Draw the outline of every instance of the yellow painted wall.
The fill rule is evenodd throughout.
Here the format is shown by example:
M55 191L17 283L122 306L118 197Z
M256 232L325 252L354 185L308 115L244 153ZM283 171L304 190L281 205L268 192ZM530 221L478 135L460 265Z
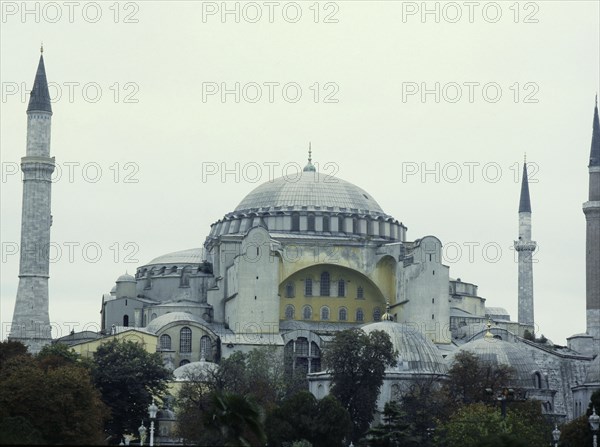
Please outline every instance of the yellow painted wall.
M115 339L132 341L141 344L147 352L152 353L156 352L157 344L157 336L149 333L138 331L133 329L114 335L112 335L98 339L71 346L71 350L87 358L91 357L100 345L111 341Z
M294 320L307 321L318 321L339 322L339 310L342 306L347 309L347 322L356 323L356 312L359 307L363 310L365 323L373 321L373 310L378 307L382 315L385 311L386 301L380 289L366 276L357 271L336 265L320 264L322 265L314 265L293 274L281 282L279 287L280 305L280 320L286 320L285 312L288 305L293 305L295 310L294 315ZM320 296L320 282L321 274L324 270L330 273L330 290L331 296ZM313 283L313 296L305 296L305 278L311 278ZM344 297L337 296L339 279L345 279L346 293ZM309 304L312 308L312 318L308 320L303 319L303 307ZM329 320L321 320L321 309L324 305L330 308ZM294 285L294 298L286 297L288 282ZM357 289L360 285L363 289L364 299L357 299Z

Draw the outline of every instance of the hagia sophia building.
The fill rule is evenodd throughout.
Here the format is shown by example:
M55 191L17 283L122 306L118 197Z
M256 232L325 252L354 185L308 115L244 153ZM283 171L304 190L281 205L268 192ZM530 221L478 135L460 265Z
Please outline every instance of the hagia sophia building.
M182 371L217 363L237 351L249 351L260 346L273 346L282 351L288 368L308 374L310 391L318 397L328 394L330 379L321 362L321 354L338 330L359 327L368 332L381 329L389 334L398 355L398 366L388 369L379 399L380 405L399 396L414 379L426 377L443 378L457 352L468 349L485 360L515 368L515 385L542 402L544 412L564 422L585 413L592 392L600 388L600 157L600 128L597 103L594 113L589 167L589 200L582 205L587 224L586 255L587 276L586 331L568 338L568 348L533 340L534 308L532 254L537 245L531 238L531 204L525 164L518 214L519 233L514 245L518 255L518 317L514 322L504 308L488 306L475 284L453 277L442 261L442 242L434 234L408 240L406 226L382 209L373 196L351 182L319 173L310 156L300 176L291 179L284 176L260 185L248 193L232 211L221 217L216 216L202 247L162 255L137 268L134 275L122 274L101 300L101 332L73 334L51 341L48 308L49 262L27 251L21 251L18 291L9 339L24 341L34 353L47 343L61 341L75 347L132 329L153 336L166 365L180 377ZM27 149L22 161L23 181L22 246L50 244L50 197L54 157L50 157L51 106L42 54L27 110Z

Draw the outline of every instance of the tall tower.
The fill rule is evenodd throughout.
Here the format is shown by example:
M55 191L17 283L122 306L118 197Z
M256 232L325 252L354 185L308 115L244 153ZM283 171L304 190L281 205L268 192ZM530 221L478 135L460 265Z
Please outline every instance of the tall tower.
M55 167L54 157L50 157L51 119L52 112L42 50L36 75L27 110L27 133L26 156L21 159L21 168L23 172L23 189L19 281L15 306L9 339L20 341L28 345L30 352L35 353L51 341L51 333L48 306L49 253L51 217L51 176Z
M589 163L589 200L582 205L586 220L586 331L588 335L592 336L596 346L600 346L600 128L597 99L597 95L594 113L591 149Z
M531 208L526 161L524 162L519 209L519 235L518 240L514 242L515 249L518 253L518 318L520 335L524 335L526 329L532 334L535 332L534 321L533 282L532 256L537 244L531 240Z

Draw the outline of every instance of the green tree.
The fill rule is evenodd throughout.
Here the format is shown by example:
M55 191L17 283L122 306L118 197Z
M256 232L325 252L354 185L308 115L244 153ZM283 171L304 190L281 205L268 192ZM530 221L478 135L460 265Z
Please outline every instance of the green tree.
M448 374L449 379L446 383L445 390L447 392L449 399L455 403L471 403L489 401L490 397L486 390L499 390L510 385L512 379L514 374L514 369L506 365L493 365L485 362L481 362L475 354L469 351L465 351L457 353Z
M394 447L398 446L409 447L420 447L423 445L420 437L415 434L415 429L406 416L397 402L392 401L385 404L383 415L383 423L380 424L368 430L366 436L360 443L362 445L367 445L371 447Z
M316 447L325 447L342 446L342 440L350 433L351 423L349 414L334 397L330 395L318 401L309 391L301 391L285 400L280 406L271 411L266 422L266 428L270 445L279 446L303 439L309 442Z
M105 426L105 430L111 438L111 442L119 443L125 433L137 433L137 429L141 421L148 416L147 409L152 401L153 396L160 396L166 388L167 381L171 378L171 373L164 366L159 353L148 353L140 344L130 341L120 341L116 339L101 345L94 354L92 369L94 383L101 393L102 399L111 410L111 416Z
M481 403L475 403L461 406L449 419L440 425L436 431L436 439L439 446L456 447L477 447L485 445L512 446L547 446L550 442L552 427L542 414L540 402L536 401L529 401L513 406L504 419L498 408Z
M568 447L574 447L579 446L592 445L593 434L589 422L589 417L592 413L592 408L596 408L596 414L600 413L600 389L592 394L586 414L560 427L561 433L560 442L561 440L561 446Z
M103 424L108 412L92 382L89 371L80 365L72 364L54 366L42 363L44 358L35 358L29 355L17 355L6 361L0 371L0 441L8 443L14 443L19 430L25 430L21 437L23 443L65 444L70 445L103 443Z
M348 411L353 422L352 437L353 441L358 441L367 430L372 420L387 365L393 367L396 363L393 346L387 333L380 331L374 331L368 334L359 329L352 329L338 332L324 351L324 364L331 376L332 387L331 392Z

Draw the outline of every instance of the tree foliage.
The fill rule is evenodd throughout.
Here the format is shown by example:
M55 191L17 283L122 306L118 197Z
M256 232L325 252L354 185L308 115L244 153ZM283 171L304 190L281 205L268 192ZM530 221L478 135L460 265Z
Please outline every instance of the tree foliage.
M514 369L506 365L494 365L480 361L478 357L473 353L469 351L458 352L448 373L449 379L446 383L445 389L448 395L449 399L455 403L471 403L488 401L490 397L486 390L499 390L509 385L514 375Z
M353 329L338 332L331 343L324 349L324 363L331 376L332 387L331 392L348 411L353 422L352 439L356 441L361 438L368 428L372 420L386 368L396 364L394 349L388 334L382 331L374 331L368 334L359 329Z
M266 426L269 441L269 445L282 446L298 441L305 440L315 447L328 447L341 446L343 440L350 433L351 423L349 414L333 396L328 396L318 401L310 392L302 391L285 400L282 405L274 409L267 417Z
M592 413L592 408L596 408L596 414L600 413L600 390L593 392L590 400L586 414L579 417L560 427L561 433L560 442L561 440L561 447L574 447L579 446L592 445L593 434L589 422L589 417Z
M103 422L108 412L92 382L89 370L76 362L70 363L61 363L47 362L48 357L44 355L35 357L24 353L13 345L3 347L4 341L0 346L0 352L4 353L5 359L0 370L0 442L5 443L36 443L73 445L102 443L104 439L103 432Z
M171 373L164 366L159 353L148 353L140 344L130 341L120 341L116 339L101 345L94 354L92 371L95 385L99 389L103 401L111 408L111 416L104 427L112 442L119 443L125 433L137 433L137 429L141 421L148 416L147 409L152 401L153 396L160 396L166 388L167 380L171 377Z

